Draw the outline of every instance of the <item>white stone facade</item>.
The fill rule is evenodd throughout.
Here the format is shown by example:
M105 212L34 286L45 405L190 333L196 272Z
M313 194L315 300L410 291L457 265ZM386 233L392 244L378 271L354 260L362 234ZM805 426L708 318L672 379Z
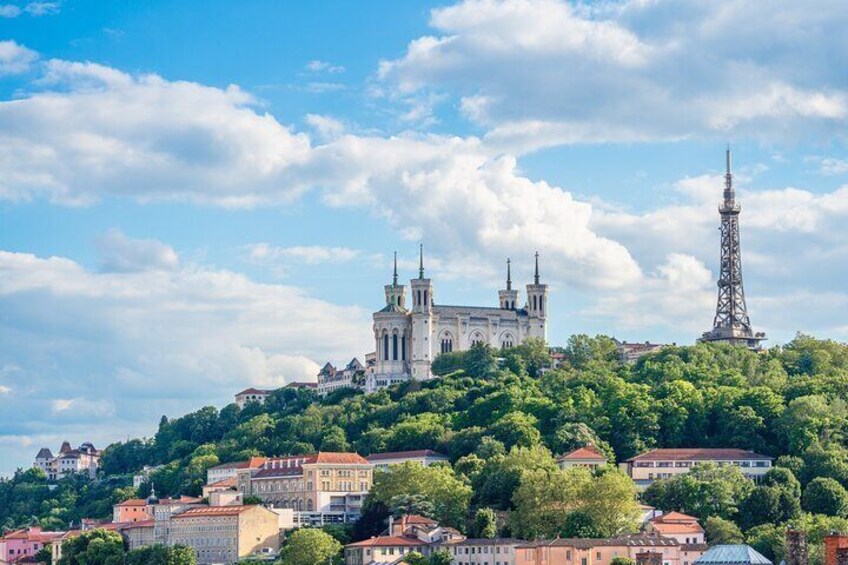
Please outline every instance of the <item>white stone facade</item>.
M499 307L457 306L440 305L435 301L433 280L424 277L423 258L419 270L419 277L411 280L410 287L412 306L409 310L406 305L406 286L398 284L396 266L392 284L385 286L386 307L373 314L373 327L376 356L375 367L367 373L365 390L369 392L411 379L420 380L431 378L431 363L441 353L467 350L474 344L487 344L497 349L519 345L529 338L546 339L548 300L548 286L539 282L537 253L534 283L526 285L526 304L519 308L519 291L512 288L511 275L508 270L506 289L498 291Z

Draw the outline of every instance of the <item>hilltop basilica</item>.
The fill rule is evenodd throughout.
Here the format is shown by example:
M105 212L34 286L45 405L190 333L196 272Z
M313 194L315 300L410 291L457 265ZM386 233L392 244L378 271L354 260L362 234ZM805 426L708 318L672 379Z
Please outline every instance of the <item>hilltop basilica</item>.
M375 353L366 374L365 391L372 391L410 379L423 380L431 377L431 363L441 353L466 350L475 344L482 343L497 348L513 347L532 337L546 339L546 322L548 303L548 285L540 283L538 253L536 253L534 283L526 285L526 304L519 305L519 290L512 288L510 262L507 262L506 288L498 291L499 307L489 307L441 305L436 302L433 281L424 277L423 248L421 249L418 277L410 281L411 308L407 308L407 286L398 284L396 255L392 283L385 286L386 306L373 314Z

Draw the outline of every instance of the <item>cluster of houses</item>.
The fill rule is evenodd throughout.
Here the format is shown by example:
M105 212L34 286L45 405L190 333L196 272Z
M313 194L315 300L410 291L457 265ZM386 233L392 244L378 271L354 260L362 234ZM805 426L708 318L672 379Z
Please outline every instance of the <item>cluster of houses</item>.
M275 556L286 531L300 527L352 522L359 518L364 499L371 488L374 472L390 471L392 466L409 462L422 465L449 464L449 458L431 449L401 452L377 453L364 457L356 453L320 452L309 455L278 457L254 457L209 468L201 499L192 497L132 499L115 504L111 521L104 523L84 521L81 529L68 532L46 532L34 527L9 533L0 539L0 564L24 562L44 547L50 546L56 563L61 556L62 543L88 529L103 528L120 532L130 549L156 544L189 546L196 551L200 563L232 563L247 556ZM645 565L694 565L707 550L703 529L695 518L677 512L665 513L645 506L641 533L608 539L565 539L528 541L515 539L469 539L457 531L420 516L405 516L390 524L384 535L348 545L345 549L346 565L398 565L412 551L426 555L446 549L456 565L554 565L608 565L614 557L636 558L645 553L660 557L660 561L646 561ZM755 481L772 466L770 457L739 449L655 449L622 462L621 467L640 487L687 471L704 462L736 466ZM593 468L611 464L605 454L589 444L556 459L562 469L577 466ZM155 468L145 466L136 478L142 484ZM244 504L247 497L262 504Z
M59 480L73 474L86 474L91 478L95 478L99 465L101 453L88 441L73 449L68 441L64 441L59 449L59 453L55 456L49 448L44 447L40 449L36 456L33 467L40 469L46 473L48 480L53 481Z

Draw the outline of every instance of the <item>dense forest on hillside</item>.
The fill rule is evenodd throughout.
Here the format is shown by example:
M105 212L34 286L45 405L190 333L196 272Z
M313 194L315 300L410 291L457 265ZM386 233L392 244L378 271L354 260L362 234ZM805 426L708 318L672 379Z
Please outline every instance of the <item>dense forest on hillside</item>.
M411 383L369 395L347 389L320 400L311 390L279 389L262 405L207 407L176 419L162 418L155 437L110 445L104 452L101 471L109 480L91 485L69 479L50 492L43 477L30 470L0 483L0 526L9 527L36 520L48 527L62 526L83 516L104 517L113 501L133 495L128 476L146 464L165 465L152 476L157 494L199 494L207 467L252 456L352 450L364 453L430 448L449 454L454 467L408 474L405 485L379 479L354 537L372 534L388 512L412 508L435 514L462 529L491 528L491 515L509 516L497 526L524 535L601 535L629 529L632 506L611 508L607 513L628 519L601 524L585 498L597 492L594 503L634 498L632 483L614 469L596 475L557 472L552 457L592 442L618 463L651 447L738 447L773 455L779 468L757 487L736 472L705 467L682 478L661 482L642 495L645 501L667 510L680 509L700 516L715 540L730 541L746 538L769 555L780 556L783 524L789 521L809 528L814 546L828 529L848 529L848 453L845 435L848 419L848 346L801 335L788 344L761 352L714 344L666 348L631 365L620 365L615 344L611 338L577 335L564 346L565 361L559 369L541 371L551 363L547 347L538 341L500 352L479 346L468 352L443 355L433 365L440 379ZM517 519L526 508L544 509L545 499L561 495L570 511L531 525ZM427 485L434 481L457 494L448 500Z

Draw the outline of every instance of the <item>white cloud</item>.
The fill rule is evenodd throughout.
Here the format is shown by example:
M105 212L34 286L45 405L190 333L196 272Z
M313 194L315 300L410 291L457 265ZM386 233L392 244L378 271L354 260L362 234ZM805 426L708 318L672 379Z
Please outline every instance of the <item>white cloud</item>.
M5 18L14 18L19 16L23 12L18 6L11 4L0 5L0 17Z
M335 65L329 62L318 60L312 60L304 67L309 71L315 73L327 73L336 74L345 72L345 67L340 65Z
M319 138L326 141L335 139L341 136L345 130L344 124L340 121L329 116L313 114L307 114L305 119L307 124L311 126L315 131Z
M61 2L38 1L34 2L31 2L26 5L24 9L27 13L33 16L55 15L59 13L61 8Z
M344 247L310 246L275 247L265 243L248 245L249 259L258 262L278 260L289 260L312 265L326 263L338 263L352 260L360 256L360 250Z
M309 189L319 189L328 205L366 209L405 233L418 233L435 253L467 264L469 254L501 261L507 254L528 257L537 249L544 255L549 275L584 286L616 287L638 277L639 269L622 245L596 235L588 226L593 207L560 188L525 178L518 169L515 158L494 152L477 139L407 133L388 138L343 134L321 145L314 145L306 134L293 132L269 115L258 115L250 95L233 86L223 90L186 82L170 82L152 75L136 77L101 65L50 60L40 85L59 88L0 105L0 200L43 198L62 204L84 205L108 196L128 196L142 202L172 200L246 207L290 202Z
M520 150L560 143L616 141L671 140L697 136L791 138L841 134L848 107L845 83L835 69L843 65L848 41L841 31L848 23L848 15L840 0L816 0L802 6L791 0L783 0L766 5L738 0L708 4L694 0L629 0L591 4L573 3L562 0L468 0L432 11L430 24L438 34L411 41L403 58L382 62L379 76L403 94L420 98L421 91L447 92L458 98L465 116L488 129L487 139Z
M38 58L37 53L11 40L0 41L0 76L24 73L30 69L32 65Z
M825 158L821 160L821 172L825 175L838 175L848 173L848 160L833 158Z
M9 387L4 385L0 385L0 395L7 395L13 390Z
M360 308L334 305L312 297L295 287L258 283L232 272L186 264L175 270L136 270L129 272L92 272L73 261L59 257L43 258L28 254L0 251L0 356L9 366L24 367L25 373L12 368L3 375L3 385L13 389L15 394L0 394L0 426L6 435L31 435L63 425L63 432L81 442L90 437L101 443L118 439L126 434L148 434L161 413L181 414L208 403L221 406L231 400L231 394L250 385L283 386L286 382L312 380L323 361L365 354L372 346L368 313ZM23 411L30 416L22 420L16 416Z
M117 230L112 230L97 238L96 242L100 255L100 266L102 271L109 272L134 272L148 270L157 270L174 271L179 268L179 257L172 247L157 240L143 240L127 238L124 234Z

